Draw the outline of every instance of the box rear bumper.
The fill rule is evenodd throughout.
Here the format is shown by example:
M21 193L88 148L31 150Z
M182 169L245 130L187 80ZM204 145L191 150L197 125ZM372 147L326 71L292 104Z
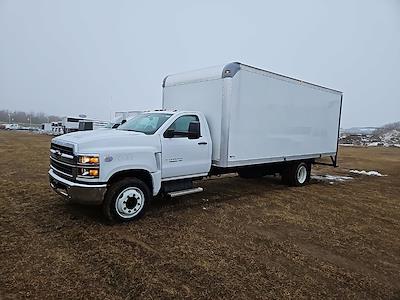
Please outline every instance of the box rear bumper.
M49 177L50 187L58 194L62 196L69 202L84 204L94 205L98 205L102 203L104 198L105 193L107 189L107 184L83 184L69 181L55 174L53 170L48 170Z

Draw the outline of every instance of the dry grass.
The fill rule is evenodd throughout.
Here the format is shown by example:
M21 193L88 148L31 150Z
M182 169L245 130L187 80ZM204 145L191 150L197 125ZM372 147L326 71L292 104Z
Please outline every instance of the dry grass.
M340 169L321 167L314 169L315 173L349 175L348 170L352 168L379 171L389 176L376 178L359 176L349 182L332 184L314 181L304 188L289 188L270 178L246 180L230 176L199 182L205 189L204 193L170 200L157 199L143 219L133 223L111 226L106 225L98 208L64 204L49 188L47 180L49 137L17 132L4 132L0 133L0 219L0 298L106 298L110 299L151 298L330 298L400 298L400 149L376 148L342 148L340 155Z

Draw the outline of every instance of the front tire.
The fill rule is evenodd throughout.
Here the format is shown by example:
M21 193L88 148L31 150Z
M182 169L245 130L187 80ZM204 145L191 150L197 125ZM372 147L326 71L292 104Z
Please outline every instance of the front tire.
M111 185L111 186L107 192L103 204L103 215L110 221L114 221L125 222L139 219L144 213L151 199L152 195L147 185L142 181L136 178L125 178Z

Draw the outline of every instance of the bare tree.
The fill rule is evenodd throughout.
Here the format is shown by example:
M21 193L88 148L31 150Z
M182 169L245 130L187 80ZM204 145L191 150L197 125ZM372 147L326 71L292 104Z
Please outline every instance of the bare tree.
M34 112L27 113L22 111L0 110L0 122L9 123L22 123L26 124L30 123L35 124L39 124L49 122L58 121L61 119L59 116L51 115L46 115L45 113L41 112L36 113Z

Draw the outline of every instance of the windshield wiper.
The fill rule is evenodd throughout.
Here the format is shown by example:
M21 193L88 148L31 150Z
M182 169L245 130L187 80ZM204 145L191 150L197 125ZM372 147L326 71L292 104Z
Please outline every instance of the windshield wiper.
M139 132L137 131L132 129L128 129L116 128L117 130L128 131Z
M138 131L139 130L127 129L120 129L123 130L133 132L141 133L144 134L148 134L146 132Z

